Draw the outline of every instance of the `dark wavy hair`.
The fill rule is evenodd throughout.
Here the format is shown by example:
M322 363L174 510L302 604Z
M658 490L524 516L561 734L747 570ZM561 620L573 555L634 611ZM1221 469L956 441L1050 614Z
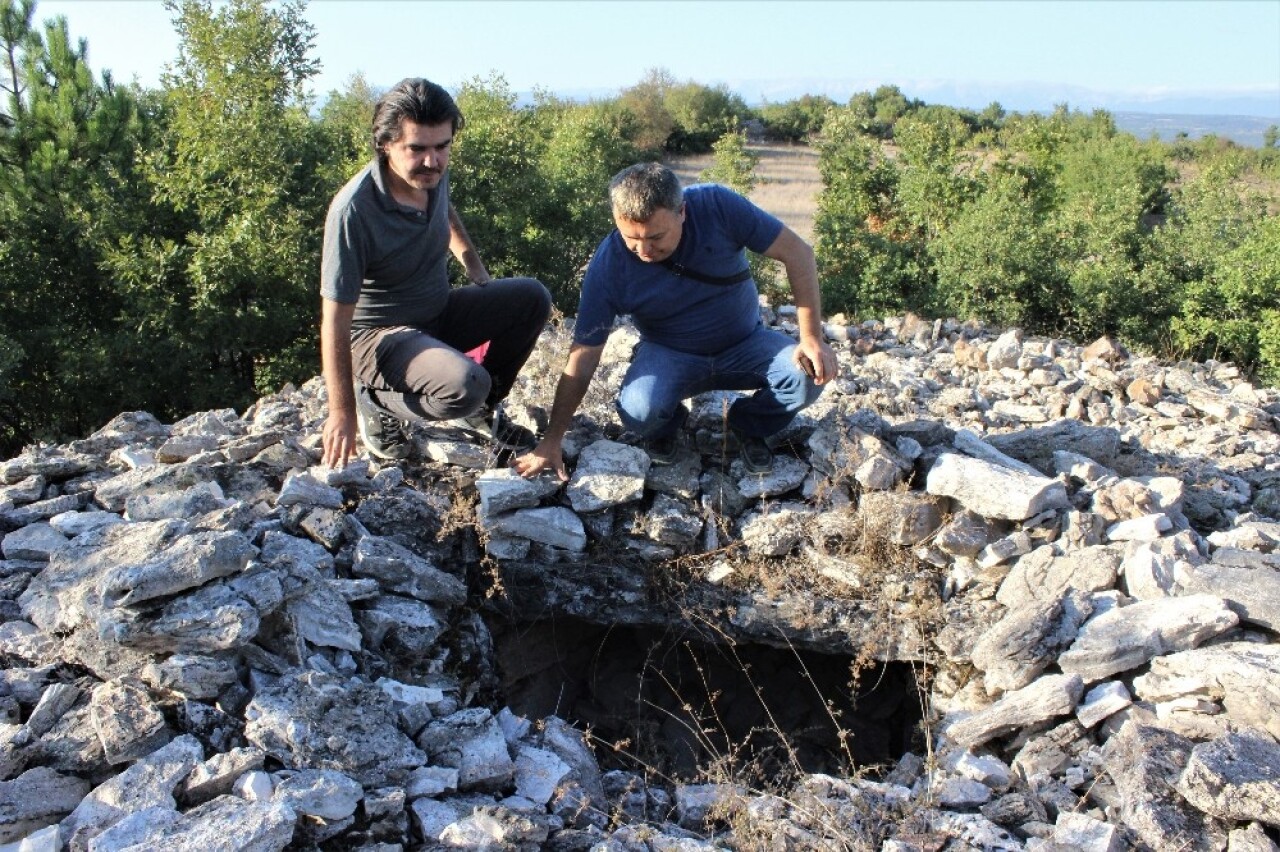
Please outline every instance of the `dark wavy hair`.
M464 118L452 96L441 86L423 78L406 78L398 83L381 97L375 107L372 124L372 135L373 145L380 158L384 156L382 147L401 138L403 121L407 119L417 124L436 125L447 121L451 123L453 132L457 133L464 125Z

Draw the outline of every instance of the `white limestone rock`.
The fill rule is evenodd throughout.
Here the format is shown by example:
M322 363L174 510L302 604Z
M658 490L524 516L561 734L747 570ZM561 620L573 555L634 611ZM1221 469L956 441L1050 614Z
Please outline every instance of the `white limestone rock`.
M951 497L967 509L985 517L1013 520L1024 520L1046 510L1067 508L1069 503L1065 487L1060 481L1017 471L986 461L948 452L939 457L930 470L926 482L927 493Z
M585 550L587 542L586 531L580 518L570 509L560 506L519 510L486 520L487 529L498 535L521 538L576 552Z
M1208 639L1221 634L1238 623L1238 616L1219 598L1207 594L1140 602L1104 613L1087 622L1070 648L1058 658L1058 665L1065 672L1078 674L1087 682L1095 682L1114 674L1131 670L1159 656L1194 648Z
M590 512L635 501L643 495L645 478L651 464L649 456L641 448L602 439L584 448L580 454L576 468L566 488L566 493L574 510L578 512Z
M1178 792L1199 810L1225 820L1256 821L1280 828L1280 742L1260 731L1243 731L1238 733L1231 732L1216 740L1195 745L1177 785Z

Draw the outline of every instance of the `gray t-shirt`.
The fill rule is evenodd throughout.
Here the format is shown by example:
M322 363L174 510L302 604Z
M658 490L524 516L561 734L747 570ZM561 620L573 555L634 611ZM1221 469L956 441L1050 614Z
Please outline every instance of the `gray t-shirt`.
M353 328L408 325L423 328L441 314L447 301L449 288L447 264L450 236L448 220L449 198L448 171L430 193L426 212L398 203L388 191L382 169L376 159L350 180L332 199L325 225L321 278L321 295L328 300L355 305Z

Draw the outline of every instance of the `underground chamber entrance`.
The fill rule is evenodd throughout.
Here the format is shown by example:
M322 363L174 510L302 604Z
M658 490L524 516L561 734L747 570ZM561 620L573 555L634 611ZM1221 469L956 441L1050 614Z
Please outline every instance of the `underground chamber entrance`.
M862 767L891 765L909 751L923 752L921 727L923 687L912 664L900 661L859 667L852 656L751 644L710 641L707 636L681 630L597 625L569 617L533 623L490 622L505 702L516 713L533 719L556 715L588 731L602 766L657 773L672 780L687 782L725 777L734 780L778 781L788 773L846 773Z

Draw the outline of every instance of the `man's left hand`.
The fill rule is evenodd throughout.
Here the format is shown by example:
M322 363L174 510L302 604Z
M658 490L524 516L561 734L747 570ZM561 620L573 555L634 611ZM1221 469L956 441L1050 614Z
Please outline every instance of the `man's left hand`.
M819 339L802 339L793 353L793 360L798 366L813 378L815 384L822 385L835 378L838 373L838 365L835 353L828 344Z

